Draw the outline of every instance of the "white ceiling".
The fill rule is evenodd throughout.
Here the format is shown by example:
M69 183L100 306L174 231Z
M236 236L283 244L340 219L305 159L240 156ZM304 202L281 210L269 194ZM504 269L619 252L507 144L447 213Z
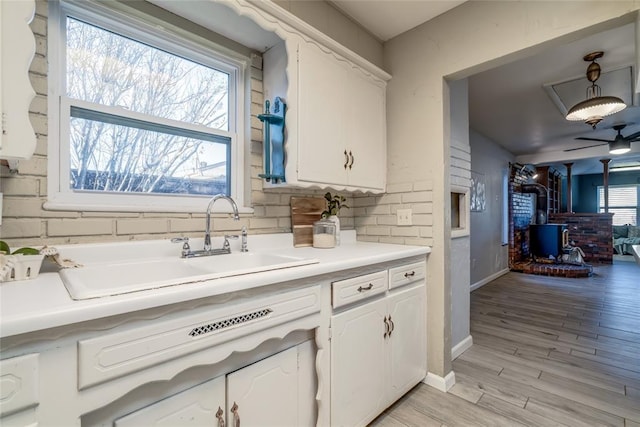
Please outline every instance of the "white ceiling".
M601 50L606 54L599 60L603 73L598 83L602 88L603 95L613 95L631 101L632 93L617 93L621 85L619 81L608 82L607 72L635 64L635 36L633 23L625 26L593 35L566 45L551 48L537 55L477 74L469 78L469 106L470 126L517 156L517 160L523 163L554 165L564 172L563 162L574 162L573 174L602 173L601 158L612 157L611 167L618 162L633 160L640 161L640 142L632 143L632 152L622 156L610 156L606 146L568 152L562 150L594 144L592 142L575 140L576 137L611 139L615 138L614 124L628 123L622 134L626 135L640 131L640 107L634 106L607 118L597 126L596 130L580 122L569 122L564 119L565 111L553 102L544 86L573 79L581 79L564 95L567 109L577 100L584 100L588 82L585 76L587 64L581 58L589 52ZM442 1L420 0L409 1L357 0L332 0L336 6L379 38L385 41L459 5L465 1Z
M332 0L330 2L368 30L382 41L386 41L435 17L465 2L465 0L350 0Z

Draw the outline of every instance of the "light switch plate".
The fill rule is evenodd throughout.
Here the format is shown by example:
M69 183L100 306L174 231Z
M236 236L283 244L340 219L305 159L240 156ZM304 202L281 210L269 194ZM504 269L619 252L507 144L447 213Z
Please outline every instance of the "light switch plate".
M408 226L412 225L412 209L398 209L397 212L397 225L400 226Z

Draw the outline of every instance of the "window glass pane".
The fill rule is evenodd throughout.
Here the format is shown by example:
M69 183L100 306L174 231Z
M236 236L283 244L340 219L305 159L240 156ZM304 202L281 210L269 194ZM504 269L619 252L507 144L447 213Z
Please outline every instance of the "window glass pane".
M215 129L229 130L229 117L228 110L230 78L228 74L196 63L72 18L67 17L67 51L66 92L69 97L108 106L119 107L136 112L163 118L201 124Z
M609 207L620 207L637 206L637 194L638 190L636 185L629 186L609 186ZM598 189L599 193L598 197L599 203L599 207L604 207L604 187L599 186Z
M613 225L624 225L626 224L637 225L638 205L638 185L629 185L625 186L609 186L609 213L614 213L613 220ZM604 187L598 186L598 202L599 212L604 213Z
M613 213L613 225L627 225L625 224L637 225L637 208L609 208L609 213ZM600 208L600 213L604 212L604 208Z
M221 193L229 194L229 182L228 167L230 159L230 138L226 138L227 143L219 142L225 139L217 135L213 141L169 132L157 131L115 124L111 122L72 117L70 121L70 188L77 191L101 191L127 193L147 193L209 195Z

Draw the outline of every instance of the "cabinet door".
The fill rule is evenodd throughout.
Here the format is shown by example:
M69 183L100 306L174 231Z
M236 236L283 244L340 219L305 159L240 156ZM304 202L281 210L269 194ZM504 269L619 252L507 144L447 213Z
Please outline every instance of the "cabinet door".
M383 83L378 84L358 69L350 69L347 90L348 95L346 103L347 108L345 128L347 149L351 157L348 169L348 180L350 186L383 190L385 186L386 174L386 139L385 88Z
M298 52L298 74L299 78L298 93L299 123L298 152L298 176L299 180L321 183L347 185L347 177L345 166L346 160L344 152L346 147L344 130L345 110L345 87L347 79L347 67L331 54L325 52L313 43L301 43Z
M306 344L301 344L260 361L227 375L227 415L228 425L232 427L237 426L238 416L241 427L259 426L264 427L270 426L279 427L313 425L315 418L303 413L300 408L310 408L314 401L313 388L308 387L307 383L309 375L302 374L298 367L299 348ZM312 363L302 363L307 366L311 369Z
M352 427L365 425L372 420L383 410L386 401L385 384L385 333L386 299L380 299L343 312L332 317L331 324L331 425Z
M425 308L426 294L425 284L424 283L394 292L388 299L388 309L392 324L391 336L388 341L389 349L389 403L393 402L425 377L426 373L426 312Z
M115 427L164 426L216 426L220 425L217 420L216 413L219 408L224 408L225 398L225 383L224 376L209 381L169 397L118 419L114 423Z

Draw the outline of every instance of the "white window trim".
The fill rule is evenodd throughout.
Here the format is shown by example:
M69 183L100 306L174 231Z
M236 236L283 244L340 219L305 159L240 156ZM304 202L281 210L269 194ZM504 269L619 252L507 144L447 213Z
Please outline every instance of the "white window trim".
M252 213L253 209L247 206L245 180L247 172L245 153L248 149L246 138L250 133L249 103L245 95L250 92L250 76L247 70L250 64L250 59L221 47L210 41L174 28L169 24L128 10L118 10L123 7L116 2L96 2L84 0L80 2L49 1L48 38L49 85L48 96L48 200L44 205L44 209L51 210L99 211L112 212L204 212L211 196L158 195L75 192L67 185L69 177L69 147L61 147L61 141L68 141L68 130L60 129L60 120L69 102L60 93L66 86L64 68L66 41L65 15L70 12L74 17L116 29L120 33L161 47L170 42L173 52L230 73L237 83L232 88L236 89L235 108L230 109L229 121L230 135L235 133L231 146L231 194L241 213ZM228 204L215 204L215 212L231 212Z

